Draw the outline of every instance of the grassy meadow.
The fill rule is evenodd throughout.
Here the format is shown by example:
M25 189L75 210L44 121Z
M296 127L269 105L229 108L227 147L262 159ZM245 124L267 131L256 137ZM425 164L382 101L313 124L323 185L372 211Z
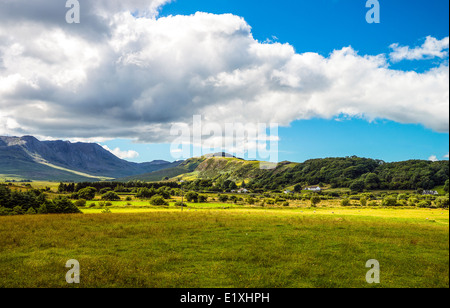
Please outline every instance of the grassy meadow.
M83 214L14 216L0 218L0 287L103 287L200 288L233 287L244 288L377 288L422 288L449 287L449 210L408 208L345 208L332 205L326 207L264 208L236 206L218 203L190 204L182 210L172 205L165 207L152 207L134 200L131 207L120 201L109 207L111 213L102 213L100 208L82 208ZM70 258L80 261L81 281L80 285L68 285L65 280L65 264ZM364 280L368 269L364 266L369 259L379 260L381 268L381 284L370 285Z

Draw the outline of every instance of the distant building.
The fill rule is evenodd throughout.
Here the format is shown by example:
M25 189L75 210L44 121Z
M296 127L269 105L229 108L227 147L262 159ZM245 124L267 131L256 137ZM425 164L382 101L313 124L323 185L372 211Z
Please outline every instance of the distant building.
M236 192L241 193L248 193L248 190L245 188L241 188Z
M423 195L438 195L438 192L437 191L429 190L424 190L423 193Z
M322 189L320 187L316 186L313 186L305 188L305 190L316 192L320 192Z
M294 193L290 190L285 190L284 193L287 194L291 194Z

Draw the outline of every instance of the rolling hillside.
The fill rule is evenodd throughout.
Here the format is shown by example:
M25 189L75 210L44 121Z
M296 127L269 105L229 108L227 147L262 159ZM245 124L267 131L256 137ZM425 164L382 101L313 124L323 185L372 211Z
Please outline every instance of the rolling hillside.
M184 180L186 181L198 179L229 180L240 182L244 180L248 181L264 174L274 172L271 170L264 169L271 163L256 161L248 161L223 153L207 155L198 158L190 158L180 164L179 166L145 174L116 179L119 181L129 181L133 180L150 181L158 181L167 178L179 181ZM288 162L278 164L278 171L295 166L297 164Z

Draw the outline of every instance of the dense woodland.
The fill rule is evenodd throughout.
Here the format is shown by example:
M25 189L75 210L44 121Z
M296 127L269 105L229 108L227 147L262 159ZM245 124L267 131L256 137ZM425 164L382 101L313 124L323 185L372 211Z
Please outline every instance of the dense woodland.
M371 190L425 190L432 189L437 186L444 185L449 178L449 165L448 161L433 162L429 161L414 160L402 162L386 163L380 160L376 160L356 157L347 157L345 158L332 158L309 160L294 167L280 172L275 171L264 174L252 180L248 186L255 189L272 190L282 189L284 187L298 184L305 185L331 185L332 188L351 188L356 191ZM282 163L280 165L277 169L282 169Z

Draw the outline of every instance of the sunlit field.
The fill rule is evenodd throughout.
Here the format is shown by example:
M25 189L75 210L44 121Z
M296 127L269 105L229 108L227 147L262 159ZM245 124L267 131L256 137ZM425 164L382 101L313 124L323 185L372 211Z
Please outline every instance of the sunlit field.
M0 287L105 287L196 288L237 287L241 288L370 287L449 287L449 210L404 208L405 209L324 207L316 208L268 208L242 207L217 203L205 204L190 204L184 209L171 205L167 207L153 207L146 204L127 206L118 202L109 208L110 213L101 213L105 209L95 208L82 209L84 214L66 215L43 215L0 217ZM70 258L80 261L81 281L80 285L68 285L65 280L65 264ZM369 259L379 260L381 268L381 284L368 284L365 279L368 269L364 266Z

